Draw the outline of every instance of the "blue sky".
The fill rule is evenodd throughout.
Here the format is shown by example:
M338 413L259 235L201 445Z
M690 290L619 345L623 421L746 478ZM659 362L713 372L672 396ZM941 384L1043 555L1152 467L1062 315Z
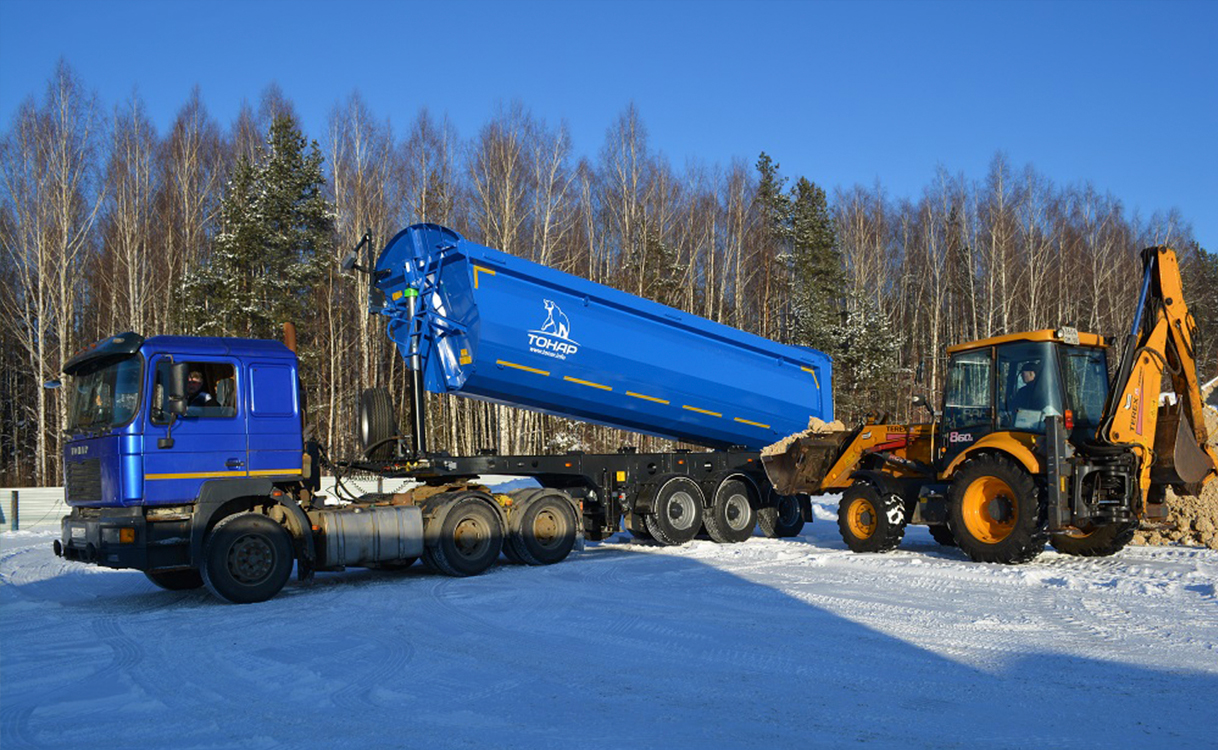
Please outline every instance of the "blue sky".
M1218 250L1218 2L600 2L229 2L87 2L0 0L0 126L7 129L22 98L41 95L57 61L62 55L109 107L138 91L158 127L165 129L197 83L212 115L227 128L244 99L256 104L263 89L273 81L293 100L309 135L322 141L328 111L355 89L402 133L421 107L449 116L462 137L472 137L498 106L518 99L548 123L567 122L578 154L595 155L611 122L631 100L638 106L654 151L663 152L679 170L690 160L723 165L768 151L788 176L804 175L828 188L882 182L891 198L917 198L939 166L981 181L995 152L1002 149L1017 168L1028 163L1059 185L1087 180L1122 199L1131 213L1180 208L1203 247Z

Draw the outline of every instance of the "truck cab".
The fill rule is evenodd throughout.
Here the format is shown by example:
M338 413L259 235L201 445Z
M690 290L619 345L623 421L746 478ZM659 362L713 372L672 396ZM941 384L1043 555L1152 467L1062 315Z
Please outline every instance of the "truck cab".
M227 499L263 490L264 483L301 479L303 449L296 355L278 341L160 336L148 338L129 332L105 339L77 354L67 363L68 437L64 445L65 499L72 511L63 526L62 555L111 567L152 570L191 566L192 559L188 523L199 512L199 501Z

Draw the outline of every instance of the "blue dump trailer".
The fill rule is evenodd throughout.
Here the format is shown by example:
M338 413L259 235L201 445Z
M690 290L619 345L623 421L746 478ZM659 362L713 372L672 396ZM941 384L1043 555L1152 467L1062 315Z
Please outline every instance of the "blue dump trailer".
M360 394L361 457L328 464L339 480L352 473L417 480L407 492L335 496L320 491L321 449L307 437L294 332L286 325L284 342L229 338L114 335L78 353L65 365L68 433L63 452L65 494L69 508L54 553L87 564L142 570L155 585L174 590L206 587L225 602L246 603L268 600L285 586L294 570L302 582L320 570L407 567L421 558L435 571L452 576L477 575L501 559L530 566L561 562L586 539L601 540L624 529L653 544L683 544L702 532L719 543L743 542L759 530L768 537L794 536L812 516L807 496L777 494L764 473L758 449L805 427L810 417L832 420L831 362L815 350L784 346L467 241L450 229L420 223L397 234L373 260L358 257L369 238L344 261L344 268L371 276L369 311L381 316L411 371L409 429L403 434L387 390L369 389ZM451 393L698 444L709 450L641 453L627 447L610 454L454 456L427 448L426 393ZM485 474L529 476L540 486L501 494L480 483Z
M408 361L417 352L424 385L429 392L455 394L717 448L758 449L806 428L810 417L832 421L831 360L817 350L786 346L468 241L451 229L424 223L403 230L388 243L375 262L373 310L388 318L388 333Z

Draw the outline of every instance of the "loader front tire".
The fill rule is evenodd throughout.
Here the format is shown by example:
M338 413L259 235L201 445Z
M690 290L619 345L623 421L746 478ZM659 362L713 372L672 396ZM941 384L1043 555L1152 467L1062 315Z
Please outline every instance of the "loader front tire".
M903 502L899 496L881 493L874 485L864 482L856 482L845 491L839 504L838 517L839 531L844 542L853 552L888 552L898 547L903 538L907 521Z
M1041 493L1033 477L1007 457L996 455L984 455L967 461L954 477L949 492L949 525L958 546L974 561L1013 564L1026 562L1034 558L1043 550L1048 538L1046 527L1046 510Z

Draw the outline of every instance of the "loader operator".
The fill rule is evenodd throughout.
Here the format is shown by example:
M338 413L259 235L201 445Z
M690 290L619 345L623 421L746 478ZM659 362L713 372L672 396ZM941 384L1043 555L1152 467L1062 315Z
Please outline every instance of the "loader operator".
M1035 411L1040 411L1046 407L1046 399L1042 388L1038 388L1037 380L1038 374L1036 363L1029 361L1021 367L1020 378L1023 383L1014 394L1011 401L1012 411L1026 410Z

